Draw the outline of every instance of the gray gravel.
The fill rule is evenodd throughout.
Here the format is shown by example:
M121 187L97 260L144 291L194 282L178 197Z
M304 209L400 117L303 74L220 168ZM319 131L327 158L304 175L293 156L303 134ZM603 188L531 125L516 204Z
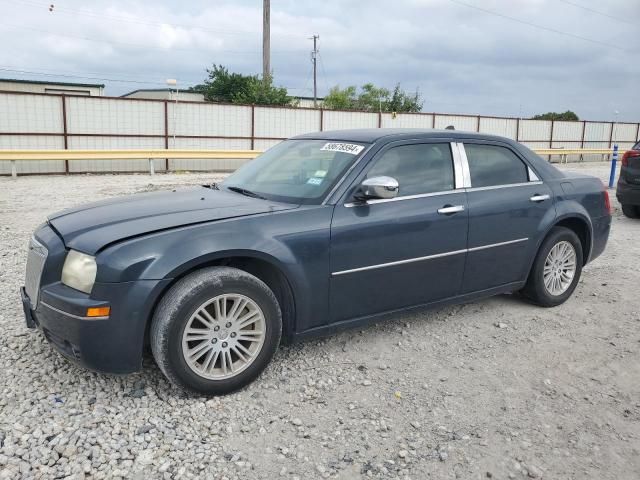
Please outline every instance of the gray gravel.
M583 279L570 302L556 309L540 309L506 295L466 305L401 316L386 323L280 349L268 370L247 389L226 397L210 399L186 396L169 385L149 356L141 373L123 377L96 374L70 364L50 348L40 333L25 329L17 290L23 282L26 243L33 229L51 212L93 199L215 180L214 175L147 175L0 178L0 478L225 478L229 479L396 478L456 478L637 479L640 471L640 273L636 267L640 253L640 221L630 221L617 212L607 253L583 271ZM568 167L607 178L606 165L591 164Z

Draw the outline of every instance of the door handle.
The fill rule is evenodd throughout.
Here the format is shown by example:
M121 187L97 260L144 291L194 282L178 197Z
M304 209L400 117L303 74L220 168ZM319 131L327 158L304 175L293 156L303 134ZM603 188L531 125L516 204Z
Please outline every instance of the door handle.
M539 195L541 194L537 194L531 197L530 196L530 201L533 202L539 203L549 199L550 197L551 196L547 194Z
M444 215L448 215L464 211L465 209L464 205L459 205L455 206L447 205L437 210L437 213L440 214Z

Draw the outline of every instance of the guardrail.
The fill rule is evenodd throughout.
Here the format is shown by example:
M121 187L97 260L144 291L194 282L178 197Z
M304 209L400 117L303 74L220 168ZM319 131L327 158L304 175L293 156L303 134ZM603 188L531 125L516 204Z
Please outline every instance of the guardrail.
M155 174L154 159L253 159L263 151L257 150L194 150L190 149L178 150L153 149L151 150L135 149L133 150L0 150L0 161L11 161L11 177L17 177L16 161L51 160L63 160L67 161L86 160L117 160L148 159L150 174ZM538 155L561 156L561 161L567 161L568 155L610 155L614 152L610 149L570 149L547 148L543 149L532 149ZM624 150L618 153L623 154Z
M0 150L0 161L11 161L11 177L17 177L16 161L55 160L75 161L82 160L132 160L147 159L149 163L149 174L155 174L154 159L252 159L263 152L258 150L196 150L190 149L178 150L174 149L170 150L161 149L145 150L140 149L128 150L36 150Z

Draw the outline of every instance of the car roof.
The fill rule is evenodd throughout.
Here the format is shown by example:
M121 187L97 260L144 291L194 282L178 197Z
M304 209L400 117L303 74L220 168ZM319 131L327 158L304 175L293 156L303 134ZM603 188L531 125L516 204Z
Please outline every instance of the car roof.
M316 132L299 135L291 138L296 139L319 139L373 143L379 140L384 139L388 141L399 140L414 138L472 138L480 140L495 140L512 143L512 141L504 137L482 134L473 132L449 130L408 128L371 128L367 129L357 129L335 130Z

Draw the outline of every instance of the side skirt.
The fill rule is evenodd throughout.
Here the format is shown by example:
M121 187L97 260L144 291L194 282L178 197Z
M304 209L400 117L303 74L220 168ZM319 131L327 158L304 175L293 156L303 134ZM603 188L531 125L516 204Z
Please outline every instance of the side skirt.
M390 320L395 316L404 313L408 313L432 309L450 305L465 303L501 294L517 291L524 287L526 282L515 282L488 289L457 296L451 297L433 302L360 317L314 328L301 332L294 333L291 338L291 343L293 343L316 337L330 335L346 329L355 328L384 320Z

